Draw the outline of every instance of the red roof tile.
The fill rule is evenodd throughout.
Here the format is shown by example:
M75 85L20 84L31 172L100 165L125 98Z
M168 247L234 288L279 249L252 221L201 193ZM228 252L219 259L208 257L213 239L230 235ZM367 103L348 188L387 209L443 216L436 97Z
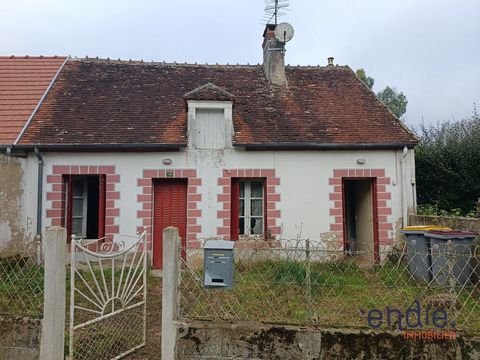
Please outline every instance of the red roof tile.
M57 72L66 59L65 57L0 57L0 144L13 144L42 97Z
M288 86L273 87L265 78L262 66L185 65L94 60L71 60L66 65L21 140L20 144L187 144L187 116L184 96L193 91L194 97L205 91L209 97L230 94L234 96L234 144L392 144L416 145L416 139L387 108L378 101L373 93L360 82L349 67L286 67ZM209 82L216 86L201 87Z

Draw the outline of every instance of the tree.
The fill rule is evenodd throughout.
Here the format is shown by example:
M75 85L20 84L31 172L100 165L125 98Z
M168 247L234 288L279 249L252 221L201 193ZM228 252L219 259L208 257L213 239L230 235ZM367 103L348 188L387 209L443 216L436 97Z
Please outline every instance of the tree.
M397 91L394 87L387 86L384 90L381 91L376 94L377 98L384 103L399 119L405 114L407 107L408 102L406 96L401 91ZM362 67L356 71L356 75L368 88L372 90L375 81L374 78L367 76L365 71Z
M406 97L403 93L398 91L394 88L387 86L384 90L377 93L377 98L381 101L399 118L400 118L405 114L407 107L408 102Z
M356 76L370 89L372 89L375 81L372 77L367 76L365 71L363 68L356 70Z

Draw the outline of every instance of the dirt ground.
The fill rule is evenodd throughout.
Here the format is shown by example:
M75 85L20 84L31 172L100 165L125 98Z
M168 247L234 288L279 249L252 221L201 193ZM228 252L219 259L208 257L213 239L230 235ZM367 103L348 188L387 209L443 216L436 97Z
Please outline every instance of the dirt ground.
M123 359L134 360L161 360L161 323L162 283L162 279L158 277L149 277L148 279L147 310L147 323L146 346L140 349L126 357Z

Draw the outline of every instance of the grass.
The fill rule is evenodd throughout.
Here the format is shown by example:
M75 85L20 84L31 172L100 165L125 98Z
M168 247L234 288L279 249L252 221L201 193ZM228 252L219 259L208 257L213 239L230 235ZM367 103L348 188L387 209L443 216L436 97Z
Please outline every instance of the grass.
M14 256L0 258L0 315L21 316L25 316L35 318L41 318L43 314L44 267L35 263L31 257L16 255Z
M436 296L445 295L446 290L440 287L429 286L412 278L405 265L388 261L384 264L372 266L367 268L359 267L355 259L349 258L344 260L325 262L313 262L308 265L303 262L284 260L268 260L236 264L235 285L232 290L204 289L202 284L203 274L202 270L182 272L181 303L181 315L185 318L239 320L302 325L318 325L332 327L368 328L367 314L370 309L379 309L386 315L386 307L397 309L404 313L419 299L422 317L426 307ZM448 318L452 319L457 311L457 327L471 333L480 334L480 290L471 287L461 290L457 288L458 304L454 307L446 307ZM385 320L382 329L398 329L398 318L392 316L390 325ZM402 324L406 323L405 318L401 318Z

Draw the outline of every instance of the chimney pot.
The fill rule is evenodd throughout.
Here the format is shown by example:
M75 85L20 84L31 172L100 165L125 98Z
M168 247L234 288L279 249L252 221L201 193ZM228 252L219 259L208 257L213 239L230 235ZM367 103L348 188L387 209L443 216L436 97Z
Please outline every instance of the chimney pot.
M328 60L328 66L334 66L334 57L329 57Z

